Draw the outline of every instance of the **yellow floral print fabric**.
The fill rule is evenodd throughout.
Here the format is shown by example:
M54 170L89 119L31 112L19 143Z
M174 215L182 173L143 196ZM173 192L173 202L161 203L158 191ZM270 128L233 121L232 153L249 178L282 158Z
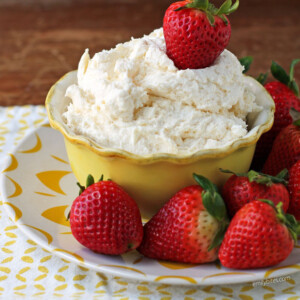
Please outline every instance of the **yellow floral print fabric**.
M166 284L159 280L155 283L144 281L132 280L100 273L93 271L61 258L41 247L21 232L12 219L8 217L3 206L2 191L0 191L0 299L54 299L126 299L149 300L153 299L168 300L174 299L193 300L199 299L210 300L240 299L244 300L259 299L278 299L293 300L300 299L300 272L295 273L281 277L240 284L207 286L199 286L194 284L186 285L174 285ZM16 107L0 108L0 164L2 172L8 172L17 166L17 162L11 153L24 137L38 127L47 122L46 112L44 106L24 106ZM9 169L4 169L3 163L8 157L10 160ZM27 150L34 151L41 147L38 137L34 148ZM59 186L53 184L52 188L58 193L62 193ZM15 208L16 218L21 217L22 212ZM45 211L45 217L53 218L51 211ZM15 194L20 193L21 187L16 186ZM42 172L39 176L39 180L44 181ZM63 174L53 174L53 176L63 176ZM60 209L65 210L65 206Z

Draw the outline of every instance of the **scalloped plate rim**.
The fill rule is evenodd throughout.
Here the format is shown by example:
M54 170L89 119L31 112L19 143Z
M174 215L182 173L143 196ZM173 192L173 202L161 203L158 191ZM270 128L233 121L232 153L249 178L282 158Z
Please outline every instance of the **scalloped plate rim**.
M266 278L265 276L266 272L276 268L277 266L266 268L260 270L256 269L252 270L237 270L223 269L230 271L227 273L233 273L237 272L241 273L245 273L245 276L238 276L238 278L230 276L225 276L223 275L219 276L214 274L207 276L197 277L190 277L197 282L193 283L187 280L181 281L176 280L176 278L181 276L169 275L171 276L156 274L158 275L145 274L147 276L137 275L137 273L120 270L115 267L100 266L88 261L82 262L73 256L62 251L56 251L57 247L50 245L38 236L35 231L22 222L22 216L19 220L15 221L15 212L9 205L5 204L6 202L14 205L6 193L6 179L7 181L6 173L2 172L10 165L8 154L13 154L16 158L23 153L18 152L24 143L42 129L42 127L38 127L38 128L30 132L24 137L22 142L10 152L6 155L0 177L0 185L2 193L2 205L10 218L27 237L31 239L44 249L55 255L84 267L88 268L92 270L114 276L121 276L128 279L141 280L151 282L159 282L155 279L162 277L166 278L160 282L164 284L202 286L213 285L247 283L251 282L260 281L292 274L298 272L299 270L295 268L289 269L288 267L280 269L271 273L273 275ZM300 266L300 262L293 264L295 266ZM261 271L261 274L258 275L255 271ZM205 280L206 278L210 278L210 280ZM54 130L51 127L50 130Z

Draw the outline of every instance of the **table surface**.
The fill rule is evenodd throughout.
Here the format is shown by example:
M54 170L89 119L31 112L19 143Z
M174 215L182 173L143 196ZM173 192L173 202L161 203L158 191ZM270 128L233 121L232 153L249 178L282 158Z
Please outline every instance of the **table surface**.
M67 72L77 68L78 62L85 48L89 48L91 54L114 47L117 43L124 42L132 37L140 37L161 26L165 10L172 1L162 0L57 0L0 0L0 105L6 106L13 105L36 104L43 104L48 90L54 82ZM249 72L251 76L256 76L261 72L265 72L269 69L272 59L278 62L287 70L292 59L300 57L300 0L294 0L283 1L277 0L241 0L240 7L230 18L232 26L232 35L228 49L232 51L239 57L250 55L254 57L254 61ZM295 77L300 82L300 66L296 66ZM218 6L222 1L213 1Z

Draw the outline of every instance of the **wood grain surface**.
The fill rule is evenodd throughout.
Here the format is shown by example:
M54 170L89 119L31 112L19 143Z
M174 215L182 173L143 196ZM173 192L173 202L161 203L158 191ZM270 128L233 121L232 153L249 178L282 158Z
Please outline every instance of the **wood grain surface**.
M126 41L132 37L140 37L161 26L165 10L172 1L162 0L81 0L0 0L0 106L31 104L43 104L48 90L62 75L71 70L76 69L79 60L85 48L89 48L91 54L114 47L118 43ZM248 74L255 76L268 70L272 60L279 62L284 68L288 68L293 58L300 58L300 0L240 0L240 9L230 16L232 27L232 36L228 49L232 51L239 57L251 54L254 58L254 62ZM295 70L295 77L300 83L300 64ZM212 1L217 5L224 1Z

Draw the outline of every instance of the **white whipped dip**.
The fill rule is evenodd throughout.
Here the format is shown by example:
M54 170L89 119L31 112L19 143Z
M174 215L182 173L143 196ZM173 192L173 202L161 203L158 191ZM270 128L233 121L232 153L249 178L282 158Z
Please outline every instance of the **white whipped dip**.
M119 44L113 49L96 53L91 60L87 49L79 61L78 74L78 83L72 85L67 89L66 94L71 100L63 117L68 127L76 134L86 136L105 148L122 149L135 154L144 155L155 153L190 154L202 149L209 149L221 147L238 139L247 134L247 125L245 121L248 113L259 109L255 103L255 96L245 87L245 79L242 73L243 68L237 58L230 52L225 49L212 66L202 69L196 69L178 70L166 54L166 49L162 29L158 29L140 39L133 39L123 44Z

